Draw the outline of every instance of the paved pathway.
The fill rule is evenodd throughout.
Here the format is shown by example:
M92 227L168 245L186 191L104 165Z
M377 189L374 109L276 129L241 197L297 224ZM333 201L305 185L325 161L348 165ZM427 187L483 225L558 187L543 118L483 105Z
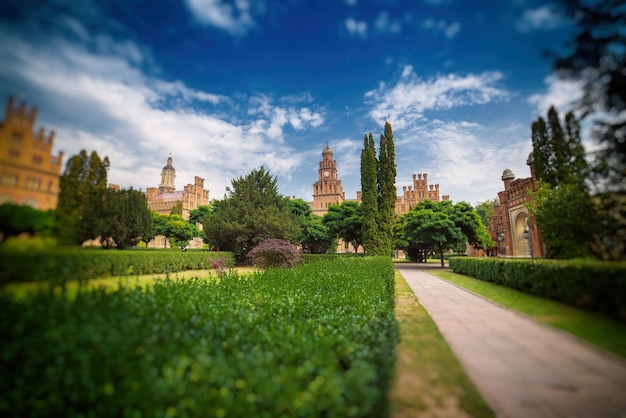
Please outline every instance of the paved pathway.
M540 324L523 315L515 313L483 298L429 274L419 266L400 263L396 266L436 324L468 375L497 417L524 418L565 417L626 417L626 361L595 348L565 333Z

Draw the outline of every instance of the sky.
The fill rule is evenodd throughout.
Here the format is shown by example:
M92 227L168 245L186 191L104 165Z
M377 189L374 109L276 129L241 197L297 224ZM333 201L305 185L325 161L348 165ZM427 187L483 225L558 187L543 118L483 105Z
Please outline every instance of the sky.
M0 9L0 109L4 115L8 97L39 109L36 129L55 130L54 152L64 151L66 160L84 149L110 159L109 182L141 190L159 185L161 171L170 155L176 172L177 191L202 176L212 199L222 199L231 181L263 165L276 178L280 194L311 200L321 154L327 144L332 148L347 199L354 199L360 187L360 157L364 135L372 133L378 144L386 120L392 124L396 153L398 191L412 183L412 174L427 173L430 184L439 184L441 195L474 204L495 198L503 188L501 173L508 167L520 178L531 176L526 161L532 149L530 125L553 104L563 115L580 92L578 86L556 79L544 51L561 52L574 29L571 23L556 11L552 3L532 0L233 0L83 0L7 0Z

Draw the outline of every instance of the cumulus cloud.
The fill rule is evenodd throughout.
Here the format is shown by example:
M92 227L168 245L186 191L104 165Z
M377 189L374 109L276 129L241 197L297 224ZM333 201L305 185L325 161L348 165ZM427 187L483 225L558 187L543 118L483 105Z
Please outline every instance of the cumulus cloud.
M505 90L496 86L503 76L500 72L487 72L462 76L455 74L441 75L435 78L425 79L418 77L410 66L405 66L402 75L395 85L388 87L385 83L381 83L377 89L369 91L365 95L366 101L373 106L368 114L381 125L386 120L390 121L395 128L401 129L415 123L424 117L424 112L431 110L444 110L460 106L468 106L482 104L500 100L506 100L510 94Z
M422 21L421 25L421 29L437 34L441 33L448 39L452 39L461 31L461 26L459 22L448 22L444 20L438 20L429 18Z
M48 36L45 43L32 42L22 37L20 32L0 27L0 61L7 64L0 66L0 90L21 92L19 98L40 109L38 123L56 132L55 149L64 151L66 156L74 155L82 149L95 150L102 156L108 155L111 161L109 181L125 187L144 188L159 185L161 168L171 152L177 174L177 189L193 181L194 176L203 177L212 198L220 198L231 179L263 164L276 175L288 177L302 165L302 156L283 141L286 126L298 131L317 128L324 122L323 114L308 93L296 95L277 105L268 97L260 96L249 100L251 112L241 111L231 98L190 87L179 80L167 80L145 72L136 65L137 59L122 51L141 51L138 45L133 49L127 41L117 43L109 38L106 53L52 35Z
M255 23L252 17L250 0L236 0L230 4L227 0L186 0L185 3L188 9L199 22L209 25L228 32L233 35L244 35L251 29L255 27Z
M516 29L521 32L527 32L535 30L553 30L567 25L569 21L559 14L550 6L543 6L538 8L525 10L520 18L515 25Z
M573 109L575 102L581 99L583 94L582 83L577 81L567 80L563 80L554 75L551 75L545 78L546 91L544 92L531 95L528 99L529 104L535 105L536 113L545 116L550 106L554 106L562 115Z
M357 37L363 39L367 38L367 23L364 21L358 21L353 18L347 18L344 22L345 26L348 31L353 37Z

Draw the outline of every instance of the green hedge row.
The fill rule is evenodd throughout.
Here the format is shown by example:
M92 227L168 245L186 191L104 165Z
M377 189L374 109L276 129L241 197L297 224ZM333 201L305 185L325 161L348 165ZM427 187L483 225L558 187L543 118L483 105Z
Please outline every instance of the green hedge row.
M220 280L163 280L146 289L122 288L113 292L102 290L80 292L74 300L60 294L37 292L19 300L0 293L0 333L4 339L0 361L0 415L8 417L93 416L286 417L384 417L388 415L387 389L390 383L398 334L394 313L394 272L392 263L382 258L346 258L323 263L314 263L287 270L274 269L241 277L232 272Z
M85 280L104 277L130 275L153 274L212 268L212 260L224 258L229 266L234 266L234 259L232 253L224 252L213 252L198 250L181 251L163 250L100 250L76 248L60 248L32 252L0 250L0 285L12 282L41 281L51 282L60 284L68 280Z
M449 266L455 272L502 285L528 293L560 301L581 308L600 311L626 320L626 262L608 262L592 260L560 260L522 259L455 257L450 259Z

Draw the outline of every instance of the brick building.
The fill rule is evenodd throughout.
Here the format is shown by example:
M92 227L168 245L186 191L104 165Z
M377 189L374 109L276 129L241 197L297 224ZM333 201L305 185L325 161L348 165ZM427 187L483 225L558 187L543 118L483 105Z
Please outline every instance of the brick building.
M534 172L534 165L531 152L526 163L530 166L531 177L525 178L516 178L513 172L509 169L505 169L501 178L504 184L504 190L498 193L498 197L494 203L494 215L490 218L489 232L496 245L496 253L501 256L522 257L541 257L545 255L545 250L539 229L524 205L530 201L529 191L536 191L536 180Z
M182 204L182 215L184 219L188 220L190 211L200 206L209 204L209 190L204 190L204 179L197 176L194 177L194 183L185 185L182 190L176 190L175 185L176 172L172 164L171 156L167 159L167 163L163 168L161 172L161 181L158 187L151 187L146 189L146 199L149 208L163 215L169 215L172 209L179 200ZM158 236L148 244L148 247L164 248L170 246L164 236ZM189 245L190 248L201 248L203 244L201 238L194 238Z
M63 155L62 151L57 155L51 155L54 142L54 132L46 133L43 128L34 134L34 127L38 111L36 107L28 111L24 102L16 109L13 98L9 98L4 121L0 125L0 203L10 202L20 205L28 205L40 210L55 209L58 201L59 185Z

